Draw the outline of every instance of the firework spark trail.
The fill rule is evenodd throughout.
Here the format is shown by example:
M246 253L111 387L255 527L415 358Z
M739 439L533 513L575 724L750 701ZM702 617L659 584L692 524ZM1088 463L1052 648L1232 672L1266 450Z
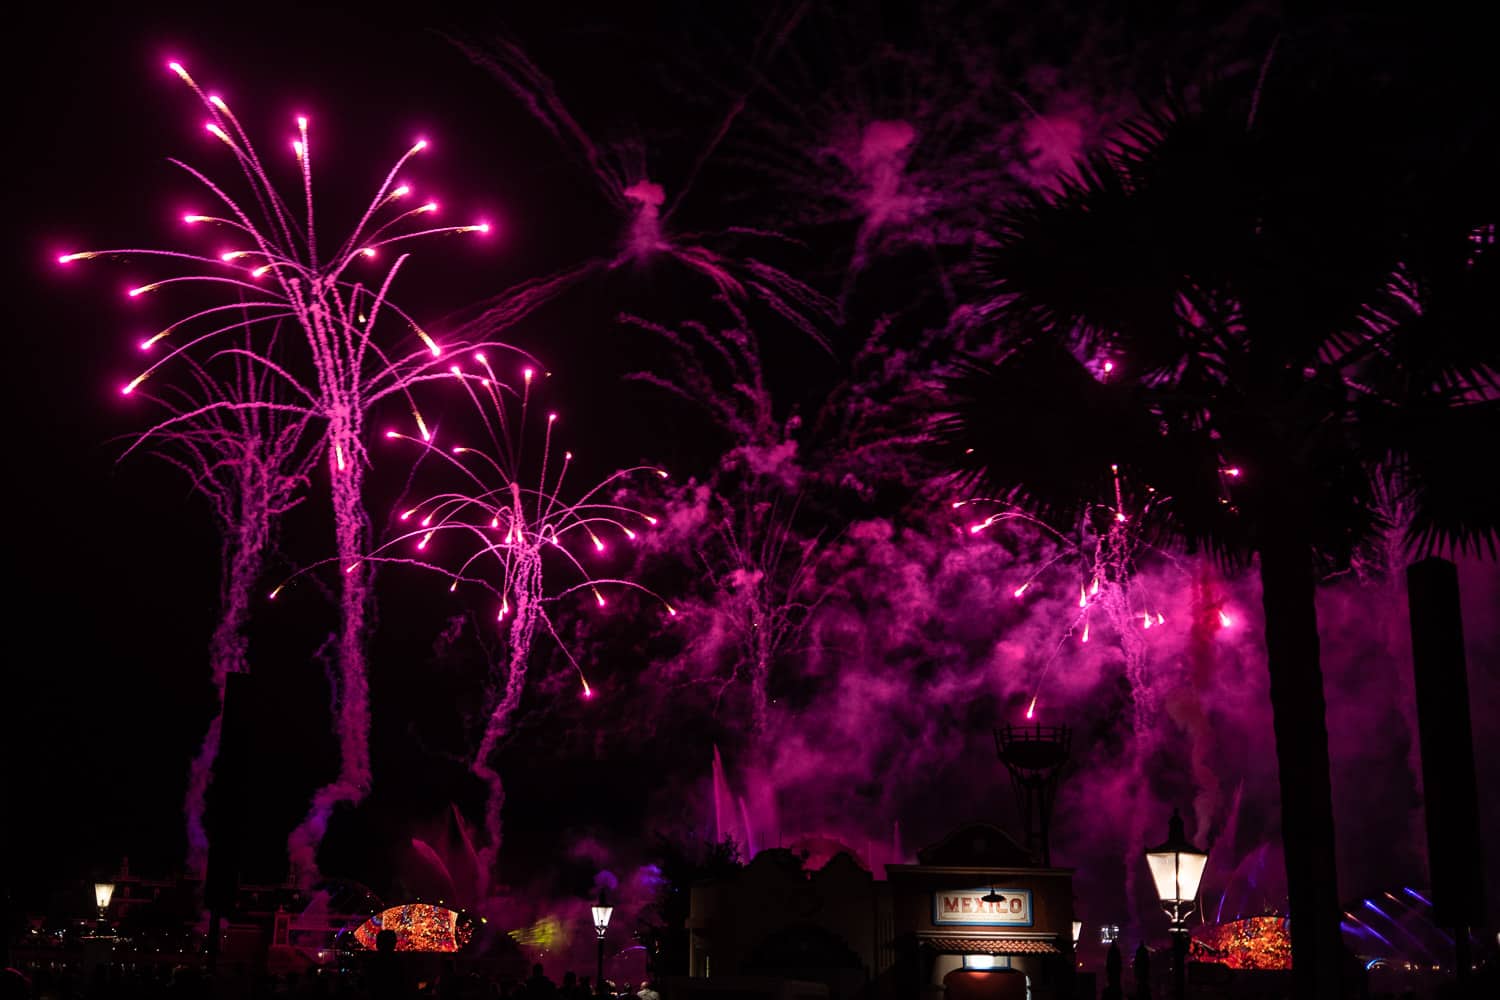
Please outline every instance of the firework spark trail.
M1062 532L1009 501L980 498L956 501L950 505L956 510L970 505L999 506L999 511L967 525L966 534L977 536L998 522L1019 521L1041 531L1058 546L1057 551L1030 574L1011 593L1016 600L1023 600L1053 569L1072 570L1078 590L1075 612L1036 680L1027 711L1028 720L1034 714L1046 680L1069 640L1076 635L1078 643L1088 643L1093 636L1097 616L1112 629L1124 658L1133 698L1133 729L1138 737L1145 735L1153 726L1158 698L1151 678L1149 646L1144 633L1167 625L1162 600L1145 590L1138 572L1138 561L1147 549L1172 562L1167 554L1148 545L1137 527L1157 505L1167 502L1149 489L1138 510L1128 511L1118 467L1113 467L1114 504L1093 505L1085 509L1071 534Z
M761 360L759 346L742 311L726 301L733 323L719 330L698 321L687 322L678 331L633 315L621 316L622 323L662 338L671 348L676 370L672 376L648 371L630 373L627 378L649 384L708 412L712 419L743 451L784 449L788 440L788 425L776 419Z
M665 257L711 281L716 294L737 302L756 299L818 343L827 348L820 326L835 315L835 304L811 286L764 260L734 251L733 245L743 239L771 244L798 244L781 233L734 225L706 233L677 232L667 225L689 194L693 181L742 111L748 94L738 94L693 159L682 188L670 201L663 185L648 174L645 146L638 142L606 146L594 140L565 104L551 79L513 42L501 37L485 47L452 40L473 63L495 76L579 164L620 219L620 244L614 251L510 290L465 312L465 328L490 336L589 277ZM758 58L768 58L784 39L790 28L774 33Z
M1187 568L1146 541L1140 526L1150 520L1154 508L1171 502L1148 487L1143 500L1133 506L1124 489L1119 468L1112 465L1113 503L1085 508L1074 535L1064 534L1007 502L1001 502L1000 512L968 525L968 534L980 534L999 521L1018 520L1045 532L1060 548L1013 591L1014 598L1023 600L1054 567L1070 567L1079 590L1072 621L1036 679L1026 716L1033 718L1045 682L1069 640L1076 634L1078 643L1087 643L1098 620L1109 627L1122 654L1132 695L1130 765L1135 777L1130 785L1136 806L1128 810L1125 858L1139 857L1149 834L1146 818L1150 772L1149 751L1159 724L1160 692L1152 674L1150 632L1167 628L1163 601L1144 588L1138 561L1149 552L1185 573ZM1194 579L1195 598L1188 625L1192 664L1185 682L1194 696L1177 705L1173 717L1187 729L1192 748L1191 767L1198 792L1195 803L1199 831L1206 831L1218 806L1220 783L1208 764L1210 737L1206 719L1196 698L1207 683L1205 661L1211 663L1214 636L1235 623L1221 596L1204 596L1201 584ZM1125 865L1125 899L1136 906L1137 866ZM975 501L954 502L955 509ZM1237 468L1225 473L1237 477Z
M316 876L316 853L336 805L359 802L370 788L369 713L364 645L371 581L360 558L368 549L369 525L362 498L365 472L364 421L371 408L387 396L403 396L420 428L425 426L409 390L435 375L442 348L388 297L390 286L409 254L401 251L377 282L349 279L345 273L421 236L489 231L489 224L419 228L425 217L439 210L434 201L400 212L399 205L413 190L399 175L410 159L429 146L419 138L391 167L358 223L331 256L320 253L313 217L312 156L308 119L298 116L291 147L302 181L301 199L287 200L276 188L242 125L221 97L204 92L179 62L167 67L195 92L209 117L204 129L232 153L254 200L237 200L226 188L183 161L171 161L195 178L222 207L223 215L187 213L184 224L213 226L232 234L240 247L211 256L191 251L135 249L64 254L59 263L108 255L154 257L190 270L130 289L132 299L178 283L238 295L238 301L189 313L140 345L148 352L171 336L167 351L121 390L127 396L167 367L214 351L228 335L262 329L273 319L290 319L301 332L301 357L260 343L218 349L273 374L291 404L248 402L237 405L299 414L322 422L321 446L326 454L340 578L340 624L335 646L339 668L335 696L341 761L336 779L316 792L308 815L289 837L293 875L306 884ZM417 342L409 346L377 336L376 321L393 316ZM212 400L159 425L165 430L226 406ZM234 308L247 318L221 325L221 312Z
M719 702L747 672L752 737L764 738L769 724L769 681L773 664L794 645L821 599L815 575L821 551L818 537L800 537L793 523L800 505L799 488L808 475L796 460L797 443L792 435L800 420L778 421L765 379L759 345L743 312L726 301L733 323L719 330L695 321L675 330L632 316L622 317L626 323L665 339L675 356L676 372L671 376L641 371L628 377L652 385L705 410L736 445L721 459L712 483L717 524L714 546L697 549L712 597L684 609L713 645L727 644L736 650L734 665L719 687ZM726 499L731 490L739 495L739 504Z
M819 537L800 534L794 522L804 496L852 490L863 495L874 469L908 468L911 449L923 439L890 413L895 404L873 400L888 398L882 365L868 365L867 351L891 355L879 348L884 330L879 327L854 360L852 373L810 418L778 416L765 374L760 342L742 309L725 300L731 321L721 328L693 321L674 329L627 314L625 323L664 340L672 351L672 371L637 372L628 377L650 384L704 411L732 442L705 487L690 483L673 504L692 511L699 528L682 540L703 568L707 593L683 604L684 632L694 637L682 657L697 681L705 663L714 665L717 684L716 710L737 683L747 689L749 732L760 755L769 753L770 679L776 663L796 654L819 607L832 592L819 573L827 548ZM801 456L801 436L811 440L817 448L814 458ZM717 673L727 656L733 657L726 676Z
M522 701L532 647L539 630L553 637L578 676L585 699L594 696L584 671L560 638L546 605L586 590L600 609L608 605L604 591L613 586L637 590L661 602L670 617L678 612L653 592L627 579L596 577L584 565L590 549L596 557L606 554L610 534L630 541L658 520L621 502L612 494L637 475L668 476L660 469L643 465L615 472L571 500L564 500L565 479L575 457L568 451L555 460L553 434L557 413L547 413L539 459L525 453L534 369L526 367L519 392L498 379L486 355L474 353L475 371L453 363L447 376L463 389L481 418L489 448L437 444L432 435L387 431L386 438L418 445L422 456L436 458L455 480L454 488L430 495L400 514L400 522L417 524L386 542L359 561L410 564L443 574L455 591L461 583L479 585L498 599L497 624L508 631L504 681L490 695L485 727L469 768L488 790L484 821L485 843L479 852L481 881L492 876L502 840L503 783L495 758ZM442 548L460 553L456 568L441 567L428 553ZM549 592L549 583L561 574L573 581ZM417 556L396 554L411 546Z
M943 252L968 246L979 226L975 206L992 203L1007 192L997 187L995 139L1005 122L983 98L994 86L975 80L965 38L941 16L928 19L919 39L888 40L830 14L805 28L763 78L738 142L733 143L732 159L783 193L767 217L767 226L792 233L821 230L830 226L853 227L843 259L838 304L846 310L858 279L878 260L913 249L930 258L937 286L951 307L957 297ZM828 51L837 51L835 75L827 75Z
M144 446L185 473L208 502L222 537L219 617L210 640L210 665L217 701L206 735L190 765L184 806L189 870L201 875L206 865L209 842L204 820L205 801L219 744L227 675L248 670L248 624L254 588L264 569L282 516L301 500L295 493L307 483L313 456L300 446L308 420L290 410L261 407L279 400L272 374L238 356L221 360L213 374L188 359L192 387L166 386L162 399L142 392L170 414L168 422L138 436L126 454Z
M823 5L767 68L725 158L770 184L776 198L760 216L768 227L795 235L839 231L841 276L838 305L847 311L862 279L882 261L901 255L903 275L918 274L941 294L948 309L962 308L962 277L976 237L985 239L982 211L1034 188L1053 188L1070 176L1084 156L1102 146L1131 104L1097 93L1097 40L1084 45L1063 65L1040 61L1024 32L996 44L989 15L969 4L925 3L912 23L903 18L892 32L877 19L848 16L835 5ZM880 282L872 278L868 287L879 296Z
M703 609L721 621L721 629L732 637L738 648L735 666L720 688L720 698L746 669L750 696L750 735L758 740L766 735L769 723L769 682L772 667L804 631L809 617L819 602L815 579L819 548L817 539L800 539L792 526L797 504L784 514L778 502L762 503L747 500L738 512L726 501L720 500L723 517L718 529L719 557L699 553L718 598Z

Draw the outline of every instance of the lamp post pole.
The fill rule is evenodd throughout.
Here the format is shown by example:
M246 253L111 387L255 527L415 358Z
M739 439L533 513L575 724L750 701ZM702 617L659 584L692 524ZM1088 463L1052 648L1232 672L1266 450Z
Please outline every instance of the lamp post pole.
M1173 967L1174 989L1177 1000L1186 1000L1187 993L1186 976L1186 967L1189 950L1189 935L1185 924L1180 924L1172 929L1174 963Z
M1163 844L1148 849L1145 853L1158 897L1172 924L1174 989L1177 1000L1187 1000L1186 967L1189 949L1187 922L1207 860L1207 852L1194 846L1187 840L1180 812L1174 810L1169 825L1169 837Z
M604 891L601 890L598 903L591 908L592 915L597 938L597 972L596 987L597 995L604 996L606 991L604 974L605 940L608 926L614 907L607 903Z

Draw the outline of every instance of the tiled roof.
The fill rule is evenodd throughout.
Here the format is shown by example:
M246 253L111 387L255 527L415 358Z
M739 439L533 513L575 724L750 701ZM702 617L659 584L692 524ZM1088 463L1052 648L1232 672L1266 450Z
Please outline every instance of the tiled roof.
M923 942L940 952L999 955L1061 955L1059 948L1051 942L1038 940L944 936L930 936L922 938Z

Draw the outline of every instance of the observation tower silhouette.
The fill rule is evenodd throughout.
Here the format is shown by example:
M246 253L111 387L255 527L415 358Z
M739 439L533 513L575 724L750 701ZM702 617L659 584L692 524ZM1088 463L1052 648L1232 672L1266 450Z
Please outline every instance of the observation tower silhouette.
M1008 770L1023 824L1025 848L1040 857L1044 866L1051 867L1049 838L1052 809L1062 772L1070 759L1071 732L1068 726L1045 726L1037 724L1021 726L1007 725L994 731L998 756Z

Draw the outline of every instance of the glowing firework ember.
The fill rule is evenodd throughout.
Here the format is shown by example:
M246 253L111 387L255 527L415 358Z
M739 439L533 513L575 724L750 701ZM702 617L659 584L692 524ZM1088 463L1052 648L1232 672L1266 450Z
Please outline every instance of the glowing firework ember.
M968 525L965 535L977 536L999 522L1018 521L1037 529L1055 545L1052 553L1011 591L1013 599L1024 600L1049 578L1061 577L1068 596L1068 620L1035 680L1024 718L1035 720L1043 686L1073 639L1080 645L1089 643L1101 623L1112 632L1123 659L1132 698L1133 749L1146 745L1155 726L1159 698L1151 669L1151 638L1164 632L1168 621L1163 609L1165 601L1145 584L1138 562L1150 551L1160 562L1176 563L1168 554L1147 545L1139 526L1146 522L1154 507L1167 501L1148 488L1139 503L1127 495L1118 466L1111 466L1113 503L1086 506L1070 532L1061 532L1009 502L990 500L957 501L951 505L956 511L971 504L1000 510ZM1144 808L1130 812L1127 855L1134 857L1145 847ZM1144 787L1149 763L1136 751L1130 763L1138 776L1133 788ZM1126 898L1134 898L1135 871L1126 868Z
M1010 591L1014 599L1023 600L1049 576L1072 578L1062 586L1077 586L1077 599L1069 601L1074 610L1062 637L1043 666L1034 685L1026 716L1033 718L1046 680L1071 636L1081 643L1090 642L1097 619L1101 617L1113 629L1126 662L1126 669L1134 698L1135 727L1138 734L1149 728L1155 706L1145 633L1167 625L1163 599L1147 589L1138 572L1138 561L1147 550L1170 562L1170 556L1147 545L1136 526L1162 500L1148 489L1138 509L1130 510L1118 467L1111 467L1115 495L1112 504L1088 506L1071 532L1061 532L1008 501L979 498L952 502L954 511L973 506L999 510L967 525L965 534L977 536L998 523L1017 521L1033 527L1055 543L1055 551Z
M405 209L412 187L399 176L410 160L428 146L419 138L396 161L352 230L338 244L320 243L314 221L312 166L314 151L307 118L299 116L290 149L302 182L301 198L286 198L277 190L240 121L221 98L204 93L181 62L167 67L197 94L208 117L204 131L227 148L243 174L248 196L234 196L227 187L180 160L171 161L195 178L219 207L212 213L187 213L182 222L191 228L208 227L228 235L238 245L228 251L126 249L66 254L61 262L105 256L153 258L180 268L180 273L130 289L132 299L178 285L206 290L225 300L190 311L139 344L161 355L120 390L133 395L147 380L186 364L231 354L272 377L288 401L246 400L234 406L286 413L322 422L321 445L327 457L338 564L350 568L340 575L341 623L336 645L338 676L336 699L341 762L336 780L316 793L311 810L288 842L295 874L306 882L316 870L316 851L335 805L360 801L370 787L369 720L364 644L370 583L357 559L367 550L368 520L362 499L365 472L364 421L371 408L387 396L402 397L421 423L409 388L432 373L443 350L388 294L391 284L407 258L406 243L419 237L489 231L486 223L422 228L426 216L438 210L434 201ZM382 257L387 249L398 252L387 268L369 278L350 277L361 263ZM297 352L271 332L284 320L303 334ZM168 424L186 423L224 404L208 401L202 408L174 416Z
M575 456L570 452L555 453L553 438L558 414L546 414L540 454L533 459L525 450L534 370L525 368L519 392L499 380L483 352L464 359L476 369L453 364L447 376L465 391L481 421L481 447L435 442L431 435L387 431L386 438L418 445L424 455L439 459L453 480L453 489L431 495L399 514L400 523L416 525L374 550L367 560L417 565L445 575L453 591L463 582L483 587L495 597L497 627L508 630L508 657L502 686L496 678L483 734L470 767L490 791L485 816L486 843L479 852L482 879L492 871L500 844L504 789L493 759L521 701L532 643L539 626L557 640L558 636L546 605L585 591L598 608L608 607L607 590L624 587L657 596L630 580L595 576L584 563L606 555L610 542L633 540L657 520L624 504L612 493L638 474L666 478L667 472L647 465L618 471L570 500L564 499L565 481ZM577 672L583 697L593 696L582 667L559 639L559 647ZM437 564L437 558L454 552L452 569ZM547 583L558 578L569 581L554 589ZM676 613L662 600L667 615Z

